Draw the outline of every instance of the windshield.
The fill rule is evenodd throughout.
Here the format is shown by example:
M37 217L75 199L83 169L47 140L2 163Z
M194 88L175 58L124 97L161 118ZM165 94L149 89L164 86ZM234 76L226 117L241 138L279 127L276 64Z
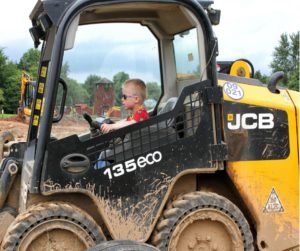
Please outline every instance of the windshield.
M185 31L174 36L174 42L173 40L175 57L177 76L178 79L187 78L194 78L200 76L200 69L199 54L198 45L197 32L196 28L195 28Z
M147 96L144 104L145 108L149 111L154 108L161 95L161 84L158 42L157 40L147 27L136 24L113 23L115 24L96 24L79 26L77 31L73 48L64 52L63 67L62 65L61 76L67 84L68 88L68 93L65 106L65 112L64 117L60 123L53 125L53 136L59 138L68 136L68 134L81 133L88 131L89 127L87 122L83 118L83 113L86 112L94 118L101 117L106 118L108 117L114 120L119 120L129 115L123 108L121 103L122 89L122 85L127 79L134 78L138 78L144 81L147 87ZM65 124L74 127L71 131L56 129ZM58 94L58 98L62 95Z

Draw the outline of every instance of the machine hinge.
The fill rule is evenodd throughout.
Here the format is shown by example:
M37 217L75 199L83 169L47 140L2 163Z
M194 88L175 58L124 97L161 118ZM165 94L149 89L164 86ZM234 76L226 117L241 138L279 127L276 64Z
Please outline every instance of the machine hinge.
M212 158L213 161L223 161L228 159L228 147L226 143L223 142L219 144L210 145Z
M221 86L216 86L212 87L209 87L205 88L205 93L206 103L209 104L219 104L223 103L223 91Z

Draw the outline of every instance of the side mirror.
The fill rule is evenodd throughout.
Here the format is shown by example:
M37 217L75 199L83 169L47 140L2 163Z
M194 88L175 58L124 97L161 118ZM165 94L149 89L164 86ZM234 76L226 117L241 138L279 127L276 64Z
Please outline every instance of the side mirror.
M53 119L53 123L55 123L59 122L62 118L63 117L65 104L67 92L67 85L65 81L61 78L59 80L59 84L57 94L58 92L56 99L56 107L54 111Z

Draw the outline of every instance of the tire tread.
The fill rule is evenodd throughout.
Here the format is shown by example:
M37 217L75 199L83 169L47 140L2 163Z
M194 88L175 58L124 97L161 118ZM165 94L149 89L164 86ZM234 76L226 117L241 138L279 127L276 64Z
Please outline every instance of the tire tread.
M152 243L162 251L168 251L168 243L171 237L172 232L175 228L177 223L188 213L201 208L214 208L226 214L232 218L239 228L243 238L245 251L254 251L253 241L253 237L248 223L244 216L237 206L236 206L231 202L227 199L215 193L209 192L195 191L184 195L168 204L167 208L159 220L155 231L152 237Z
M18 215L7 231L2 243L0 250L3 251L16 251L19 243L25 233L31 228L39 223L39 222L54 218L58 218L62 217L74 221L79 225L86 229L86 230L91 236L95 242L95 243L99 243L105 239L104 235L101 229L93 219L89 215L79 208L70 204L62 202L48 202L35 205L30 208L25 212Z

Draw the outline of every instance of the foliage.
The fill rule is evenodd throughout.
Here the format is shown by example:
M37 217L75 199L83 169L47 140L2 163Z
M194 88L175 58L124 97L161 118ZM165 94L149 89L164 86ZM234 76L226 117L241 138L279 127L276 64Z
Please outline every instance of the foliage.
M3 108L5 113L17 113L17 110L19 106L20 90L20 79L21 75L19 69L18 71L17 65L9 61L8 60L6 56L4 54L3 49L0 49L0 87L2 94L3 92L2 99L2 104L3 104L2 108Z
M294 90L299 90L299 32L296 33L293 33L289 35L285 33L281 34L278 46L274 48L273 56L273 60L270 65L273 72L282 71L286 74L282 82L282 85Z
M290 89L299 91L299 64L298 66L298 70L295 70L292 74L288 83L288 88L290 88Z
M262 83L267 84L267 83L269 79L269 77L267 75L263 74L259 71L259 70L255 72L254 77L256 79L260 80Z
M0 89L0 106L2 110L2 108L5 100L4 97L4 93L2 89Z
M94 98L95 89L96 83L98 83L101 79L101 77L96 75L90 74L85 81L83 86L87 93L89 97L89 102L87 103L91 106L93 104Z
M7 113L17 113L18 107L19 107L20 93L20 79L21 73L16 64L9 62L10 63L6 64L5 70L4 75L5 73L5 77L4 90L3 88L4 94L4 101L3 108L6 114Z
M19 65L18 63L18 68L22 70L25 70L34 80L37 79L37 73L39 64L40 52L39 50L35 49L31 48L33 49L30 49L26 52L25 52L20 60Z
M149 99L153 99L157 101L159 100L161 93L161 89L160 85L159 85L155 82L149 82L145 85L147 85L147 95L148 93L147 98Z
M123 72L119 72L113 76L114 89L115 99L115 105L117 106L121 106L122 104L121 96L122 94L122 86L125 81L129 79L129 75L126 73L122 71Z
M78 84L76 80L69 78L67 78L66 83L67 81L68 89L68 93L66 103L67 106L72 106L76 104L83 103L88 103L89 97L89 95L85 88L80 84Z
M4 69L6 65L7 59L7 58L4 53L3 50L3 48L0 48L0 88L3 88L3 83L5 82Z
M0 102L1 110L5 101L4 96L4 85L5 81L4 70L6 66L7 57L5 56L2 48L0 48Z
M89 95L87 91L82 84L78 84L77 81L69 77L69 66L68 62L67 62L63 64L61 71L61 78L65 80L68 86L67 97L65 105L68 106L72 106L79 103L88 103L89 99ZM57 102L61 100L62 93L62 89L58 91Z
M62 65L60 77L65 80L66 78L67 80L68 75L70 70L68 69L70 68L68 62L66 62Z

